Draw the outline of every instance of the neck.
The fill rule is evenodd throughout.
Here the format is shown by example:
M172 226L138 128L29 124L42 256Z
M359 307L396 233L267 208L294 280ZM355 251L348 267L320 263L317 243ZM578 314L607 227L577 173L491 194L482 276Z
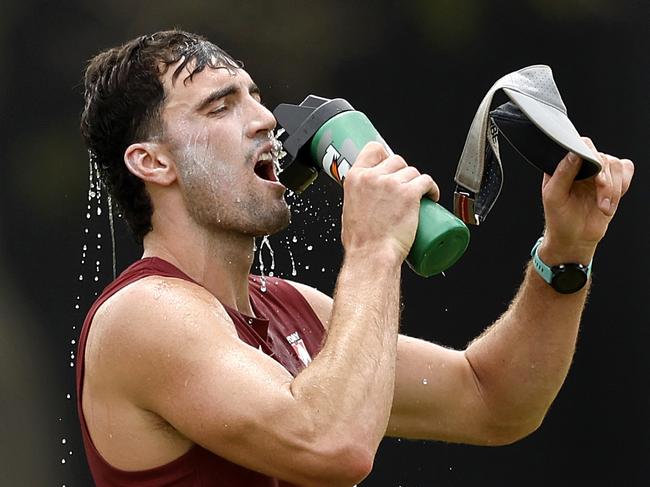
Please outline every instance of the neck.
M221 303L229 306L244 314L253 316L249 295L248 278L254 256L254 237L217 230L207 230L192 223L183 226L188 228L178 228L178 221L173 225L154 225L155 230L150 231L144 239L144 257L159 257L173 264L215 296Z

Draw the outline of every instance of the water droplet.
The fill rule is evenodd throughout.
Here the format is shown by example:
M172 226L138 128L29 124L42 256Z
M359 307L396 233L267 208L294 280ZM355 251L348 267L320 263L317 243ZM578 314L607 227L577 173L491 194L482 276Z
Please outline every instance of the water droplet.
M67 442L66 438L63 438L61 441L62 444L66 444Z
M97 214L98 216L101 215L102 211L101 207L98 207L97 210Z
M66 394L66 399L71 399L71 395L70 394Z
M74 367L74 362L70 362L70 367Z
M77 310L80 308L79 304L76 304L74 308Z
M90 213L86 213L86 219L90 219Z
M428 383L428 379L424 378L422 381L422 383L423 385L427 385Z
M82 281L83 279L83 275L80 274L78 279L80 280L78 281Z
M71 342L72 345L76 344L76 340L72 339Z
M298 241L296 236L294 235L292 239L293 244L294 243L298 243L296 242Z
M308 251L310 251L314 248L313 247L312 245L308 245L307 248Z
M97 238L100 239L101 237L101 233L97 233Z
M61 459L61 463L64 464L66 463L66 460L65 459Z

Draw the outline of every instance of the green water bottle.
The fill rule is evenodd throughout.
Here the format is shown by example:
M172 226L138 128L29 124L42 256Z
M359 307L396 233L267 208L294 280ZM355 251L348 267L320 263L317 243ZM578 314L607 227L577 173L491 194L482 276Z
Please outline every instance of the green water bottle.
M393 152L366 116L352 107L348 102L342 99L328 99L310 95L299 105L281 104L274 111L274 115L283 130L280 139L287 154L278 179L288 188L299 193L305 190L316 178L321 171L326 173L341 185L362 148L369 142L376 141L382 144L391 155ZM406 261L417 274L426 277L441 273L456 263L466 250L469 242L469 231L462 221L442 206L425 197L421 200L418 226L414 242Z

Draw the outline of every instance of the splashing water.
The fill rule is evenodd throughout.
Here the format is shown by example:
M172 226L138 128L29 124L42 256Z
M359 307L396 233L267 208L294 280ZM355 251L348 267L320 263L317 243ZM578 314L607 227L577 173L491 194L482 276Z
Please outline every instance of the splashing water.
M112 199L109 192L107 195L108 212L109 218L109 225L111 238L112 248L112 265L113 279L116 279L116 255L115 234L114 225L113 208ZM101 214L99 206L98 208L98 215Z
M113 277L116 277L116 260L113 204L110 195L106 190L106 198L103 197L105 189L101 181L99 168L96 158L89 150L88 181L87 201L84 215L86 224L83 229L84 237L81 248L80 271L77 281L86 286L85 281L89 281L95 288L94 296L98 295L97 285L100 281L101 263L99 252L102 248L102 232L93 232L96 242L92 242L91 231L91 224L94 216L100 217L107 213L111 237ZM80 324L83 320L81 292L75 298L73 304L74 314L74 322L72 326L72 336L69 342L70 348L66 357L66 364L71 370L76 367L77 346ZM59 447L65 449L60 454L60 463L66 465L67 459L73 455L73 448L66 436L61 435ZM65 401L65 408L71 408L74 403L72 392L64 391ZM59 424L63 418L58 418Z
M273 277L275 268L275 259L274 252L272 248L267 234L262 239L259 246L258 258L260 273L261 282L261 286L260 290L265 293L267 289L266 284L265 266L264 262L263 253L264 247L266 247L271 257L271 262L269 276Z
M275 134L272 129L268 132L268 136L272 143L272 147L271 151L272 159L276 175L277 176L281 169L280 162L278 162L288 154L283 148L282 142L278 138L284 133L284 129L279 129Z

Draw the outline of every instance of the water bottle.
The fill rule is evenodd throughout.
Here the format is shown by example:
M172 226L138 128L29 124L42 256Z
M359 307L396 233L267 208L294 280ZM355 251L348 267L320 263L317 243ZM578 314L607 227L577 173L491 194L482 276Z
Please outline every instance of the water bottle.
M287 154L279 175L280 181L291 190L300 193L313 183L320 172L325 172L341 185L361 150L368 142L377 141L385 147L389 154L393 152L364 113L355 110L343 99L329 99L310 95L299 105L281 104L273 112L282 130L279 137ZM429 277L445 271L459 260L469 244L469 231L463 222L442 206L425 196L420 203L418 227L414 241L406 260L411 269L421 276Z

